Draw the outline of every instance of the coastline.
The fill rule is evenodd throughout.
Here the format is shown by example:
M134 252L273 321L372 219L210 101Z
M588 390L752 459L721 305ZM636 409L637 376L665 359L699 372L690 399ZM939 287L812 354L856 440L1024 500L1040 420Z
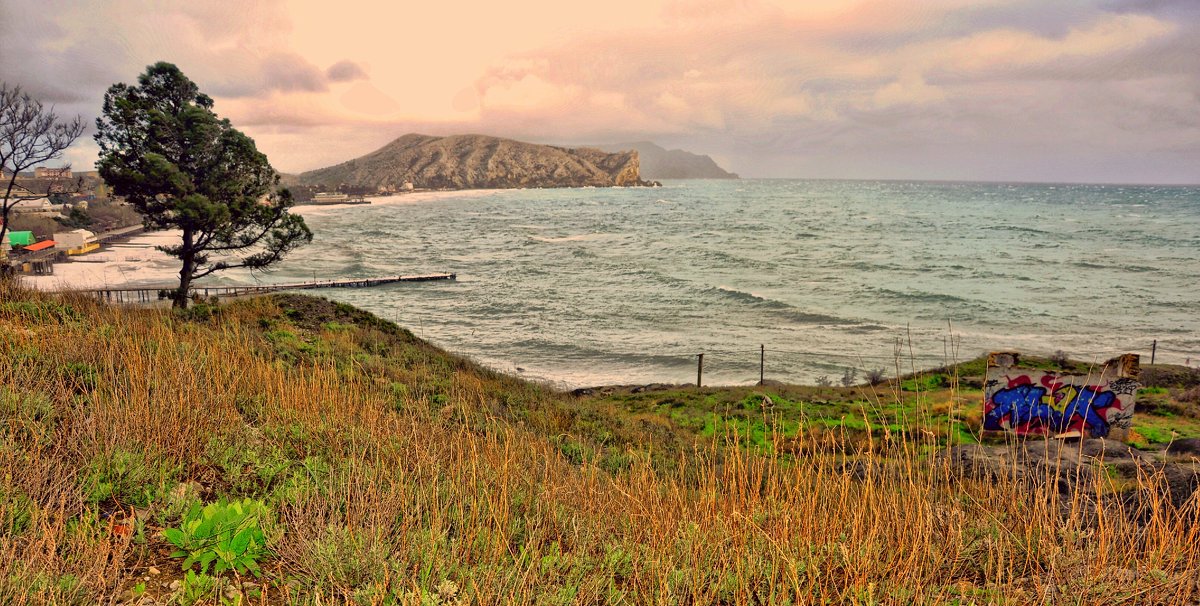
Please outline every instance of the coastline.
M101 251L55 264L55 274L22 276L22 283L37 290L52 292L67 290L134 287L169 284L178 281L179 261L160 251L155 247L177 243L180 236L178 231L168 230L141 233L125 241L104 247ZM382 197L367 197L368 204L300 205L290 211L300 216L318 216L374 206L397 206L430 203L452 198L484 197L504 190L450 190L409 193ZM222 276L214 276L217 281Z

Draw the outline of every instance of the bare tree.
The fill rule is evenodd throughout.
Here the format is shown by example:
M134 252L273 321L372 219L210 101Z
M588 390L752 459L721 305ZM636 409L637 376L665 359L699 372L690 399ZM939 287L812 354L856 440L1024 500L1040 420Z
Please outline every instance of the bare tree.
M78 115L72 121L60 121L52 108L46 108L40 100L35 99L16 86L11 88L5 83L0 83L0 172L3 180L0 185L0 244L6 241L11 209L23 200L42 198L42 195L17 188L17 178L21 172L48 161L61 157L63 153L84 131L84 123Z

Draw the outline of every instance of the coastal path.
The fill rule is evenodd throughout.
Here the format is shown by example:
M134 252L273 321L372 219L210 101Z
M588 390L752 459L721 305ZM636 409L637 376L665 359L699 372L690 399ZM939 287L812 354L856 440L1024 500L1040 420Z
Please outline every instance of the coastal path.
M262 294L281 291L322 289L327 288L364 288L402 282L418 282L448 280L456 280L456 273L433 273L431 274L405 275L376 278L333 280L261 285L217 286L192 286L189 290L189 295L207 297L212 296L229 297ZM120 303L149 303L170 298L170 293L178 287L167 285L130 288L79 289L59 291L65 293L96 297L109 302Z

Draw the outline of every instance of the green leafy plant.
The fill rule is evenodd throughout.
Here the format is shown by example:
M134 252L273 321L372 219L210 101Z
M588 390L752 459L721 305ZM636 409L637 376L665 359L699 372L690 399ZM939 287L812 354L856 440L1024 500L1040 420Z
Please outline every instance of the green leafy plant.
M185 557L182 569L189 569L194 564L199 564L202 573L207 573L209 566L213 565L214 574L220 574L227 570L233 570L240 574L248 571L256 576L260 576L258 560L267 553L261 521L268 515L268 508L262 501L247 498L241 501L228 502L224 499L202 506L197 503L185 514L178 528L171 528L163 530L163 536L177 548L171 557Z
M212 598L215 593L216 583L214 578L204 573L197 574L193 571L189 570L182 581L177 591L173 597L173 601L183 606L192 606L197 603Z

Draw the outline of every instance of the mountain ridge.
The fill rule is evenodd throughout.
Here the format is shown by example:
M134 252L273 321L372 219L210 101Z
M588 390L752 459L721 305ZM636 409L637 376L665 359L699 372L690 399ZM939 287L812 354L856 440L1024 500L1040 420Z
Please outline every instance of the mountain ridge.
M369 154L335 165L308 171L287 179L294 184L335 188L341 186L399 188L408 182L418 189L466 189L535 187L634 186L652 184L641 179L639 157L637 151L606 152L590 147L571 148L538 144L479 134L454 135L441 137L408 132Z
M697 154L680 149L667 149L650 141L635 141L622 143L591 146L610 152L629 150L638 151L642 176L646 179L739 179L738 174L723 169L708 155Z

